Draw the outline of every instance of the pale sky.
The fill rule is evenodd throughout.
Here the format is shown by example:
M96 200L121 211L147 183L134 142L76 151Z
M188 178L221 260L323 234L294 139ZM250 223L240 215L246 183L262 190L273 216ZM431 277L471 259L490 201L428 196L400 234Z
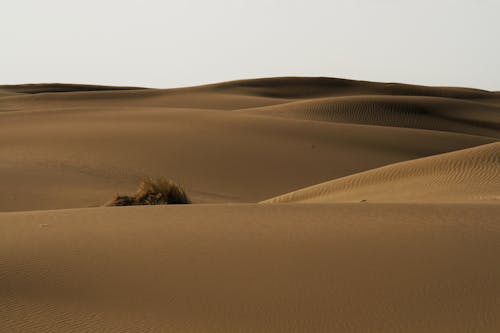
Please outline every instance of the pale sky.
M389 82L467 86L500 91L500 0L234 0L3 0L0 6L0 84L51 82L84 83L157 87L177 87L247 78L281 76L327 76Z

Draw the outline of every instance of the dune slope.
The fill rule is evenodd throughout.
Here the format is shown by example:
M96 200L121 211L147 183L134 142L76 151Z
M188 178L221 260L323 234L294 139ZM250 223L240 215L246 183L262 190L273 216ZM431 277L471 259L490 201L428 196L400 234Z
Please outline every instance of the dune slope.
M500 138L500 106L450 98L403 96L374 96L356 96L313 99L256 108L241 110L245 113L268 116L285 117L307 120L325 121L397 127L416 128L443 131L456 132Z
M112 199L115 195L131 193L143 177L168 177L183 185L196 203L229 202L257 202L283 193L390 164L491 143L498 140L498 93L465 88L426 87L324 78L273 78L237 81L179 89L154 89L58 84L2 86L0 90L8 93L0 95L0 181L6 190L0 192L0 211L47 209L98 206ZM273 117L259 117L260 113Z
M344 332L495 332L500 330L499 301L500 293L498 255L500 251L500 205L400 205L368 204L334 205L209 205L88 209L0 214L0 327L7 332Z
M85 91L83 92L92 91L109 91L128 90L132 90L143 89L145 88L131 87L126 87L108 86L96 85L74 84L67 84L53 83L51 84L31 84L9 85L0 85L0 90L10 91L14 93L27 94L51 93L56 92L72 92Z
M14 112L0 113L0 181L7 191L0 191L0 210L27 210L98 206L112 199L117 194L127 194L134 190L142 177L168 177L184 186L194 202L256 202L303 187L393 163L480 145L495 141L490 138L451 133L383 127L297 121L229 113L224 111L146 107L120 107L96 108L84 106L33 112Z
M392 202L411 202L415 201L432 202L462 202L487 201L500 202L500 142L490 144L454 152L386 166L334 180L296 191L264 201L268 203L293 202L343 202L347 201Z
M500 93L468 88L432 87L326 78L290 77L236 81L178 89L155 89L62 84L0 86L0 322L0 332L420 332L500 332L500 173ZM194 204L181 206L101 207L119 194L133 194L141 178L167 177L184 187ZM242 204L266 200L266 204Z
M500 105L500 92L494 92L476 89L452 87L435 87L421 86L393 83L381 83L332 78L285 77L244 80L227 82L186 88L164 89L149 89L130 87L113 87L89 85L61 84L1 85L0 90L21 93L17 96L7 99L1 100L1 103L10 106L0 110L18 110L24 107L33 107L32 103L36 103L38 107L66 107L78 102L84 102L90 105L104 105L112 103L116 106L130 106L137 105L145 100L158 106L203 108L214 109L233 109L264 106L299 100L315 98L364 95L397 96L424 96L441 97L480 102L495 105Z
M277 78L272 78L245 80L234 81L201 87L234 93L283 98L313 98L337 96L374 95L430 96L476 100L482 100L496 103L500 101L500 93L477 89L456 87L437 87L413 85L397 83L383 83L323 77L279 77Z

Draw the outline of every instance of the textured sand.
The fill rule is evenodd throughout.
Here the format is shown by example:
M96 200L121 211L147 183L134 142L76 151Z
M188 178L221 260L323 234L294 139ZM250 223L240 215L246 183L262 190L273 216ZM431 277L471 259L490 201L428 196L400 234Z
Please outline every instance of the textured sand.
M284 78L241 81L198 87L171 90L47 84L0 87L4 91L15 92L14 96L0 97L0 181L9 191L0 191L0 211L67 208L99 206L117 194L132 192L141 177L167 176L185 186L195 202L256 202L312 185L390 164L495 142L499 136L497 99L500 94L465 88L436 88L331 79ZM287 109L298 117L260 117L241 110L255 107ZM320 113L325 104L325 116L331 113L333 118L322 121L307 116L309 106L317 107ZM336 123L330 102L343 99L340 113L349 118ZM388 100L394 102L404 100L414 106L387 108ZM359 101L380 101L364 109ZM416 105L424 109L410 112ZM414 97L424 93L433 97ZM329 97L343 95L356 97Z
M500 93L468 88L432 87L324 78L275 78L237 81L180 89L155 89L63 84L40 84L0 86L0 314L0 332L500 332L500 142ZM184 186L195 204L186 206L100 207L118 194L131 194L142 177L168 177Z
M266 203L293 202L358 202L362 201L379 202L464 202L489 201L500 204L500 142L490 144L435 156L394 164L327 182L267 200Z
M457 99L435 97L413 96L349 96L320 99L315 99L244 110L245 113L270 116L289 117L299 119L385 126L428 129L432 130L457 132L478 135L485 135L500 138L500 105L490 104Z
M500 250L500 206L484 204L439 205L371 204L335 205L209 205L84 209L0 214L0 326L6 332L353 332L497 332L500 327L500 266L497 261Z

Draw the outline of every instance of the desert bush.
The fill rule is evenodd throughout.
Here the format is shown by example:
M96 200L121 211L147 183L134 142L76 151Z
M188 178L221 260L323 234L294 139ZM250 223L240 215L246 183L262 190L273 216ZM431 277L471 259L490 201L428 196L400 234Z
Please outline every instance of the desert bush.
M162 178L156 179L158 180L148 179L140 182L137 192L131 196L118 196L108 205L113 206L149 205L181 204L190 204L191 202L183 188L179 185L170 180Z

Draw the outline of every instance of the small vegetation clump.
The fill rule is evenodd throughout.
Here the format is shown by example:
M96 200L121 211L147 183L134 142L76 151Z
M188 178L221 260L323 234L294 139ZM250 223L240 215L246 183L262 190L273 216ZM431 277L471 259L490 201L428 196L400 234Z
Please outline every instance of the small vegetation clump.
M168 179L161 178L156 180L148 179L141 182L136 193L131 196L118 196L108 205L113 206L151 205L180 204L190 204L191 202L183 188L179 185Z

